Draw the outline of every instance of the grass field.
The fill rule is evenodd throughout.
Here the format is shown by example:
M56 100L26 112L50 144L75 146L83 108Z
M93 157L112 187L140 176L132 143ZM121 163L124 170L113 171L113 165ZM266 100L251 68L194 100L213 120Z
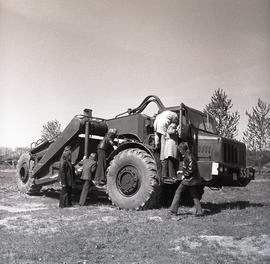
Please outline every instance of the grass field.
M38 196L31 196L19 194L15 186L14 172L0 172L0 263L123 263L265 263L270 263L270 181L265 177L250 183L246 188L225 188L220 191L213 191L206 188L201 204L207 213L206 217L198 218L190 214L190 208L181 207L179 211L180 217L167 219L167 207L156 210L136 211L118 210L110 204L106 197L90 197L88 206L82 207L77 206L78 196L74 196L75 204L73 208L58 209L58 191L47 190Z

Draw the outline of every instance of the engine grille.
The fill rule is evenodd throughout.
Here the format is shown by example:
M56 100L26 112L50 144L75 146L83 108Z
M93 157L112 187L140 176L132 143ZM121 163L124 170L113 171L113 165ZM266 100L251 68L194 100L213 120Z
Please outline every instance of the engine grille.
M223 162L232 164L237 165L245 166L246 164L246 149L244 144L236 142L234 142L224 141L222 146L223 150Z

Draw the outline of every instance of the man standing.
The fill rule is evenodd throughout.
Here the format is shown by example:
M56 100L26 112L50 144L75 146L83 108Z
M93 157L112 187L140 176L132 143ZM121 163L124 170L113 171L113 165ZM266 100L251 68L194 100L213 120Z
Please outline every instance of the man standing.
M177 213L182 193L187 189L188 189L192 198L193 199L196 211L195 214L197 216L202 216L203 214L199 198L200 198L198 192L198 188L201 184L201 179L199 176L197 167L197 163L186 142L183 142L179 144L179 152L184 156L183 163L183 176L184 178L180 184L176 191L171 205L169 211L170 209L170 214L177 215Z
M113 128L114 129L109 129L109 131L108 132L100 142L97 147L98 164L97 167L94 183L95 183L97 187L101 187L105 185L106 183L105 170L106 172L106 159L113 150L114 149L116 149L116 145L114 142L115 137L116 139L117 133L117 129Z
M160 153L161 156L160 159L163 160L164 158L164 153L165 137L167 130L168 126L172 123L178 123L178 117L176 113L168 110L165 110L156 116L156 118L154 122L155 138L155 143L156 147L158 147L160 143L161 152Z
M165 176L169 176L169 178L176 178L176 171L178 155L178 136L176 131L176 127L177 127L175 123L171 123L168 127L165 139L164 156L164 164L168 169L168 175L162 175Z
M59 207L63 208L72 206L72 203L71 198L73 181L74 179L75 169L71 162L71 148L70 146L66 146L60 160L59 175L60 180L62 189L61 188Z
M83 169L81 179L85 181L84 182L83 188L81 192L79 203L80 206L82 206L85 204L89 189L90 185L90 181L94 179L94 177L97 165L96 158L96 153L91 153L89 158L83 160Z
M168 110L165 110L156 116L156 118L154 122L155 140L155 148L160 148L160 158L162 166L162 176L166 176L167 174L166 167L166 163L164 159L165 137L167 132L168 126L172 123L178 123L178 117L176 113Z

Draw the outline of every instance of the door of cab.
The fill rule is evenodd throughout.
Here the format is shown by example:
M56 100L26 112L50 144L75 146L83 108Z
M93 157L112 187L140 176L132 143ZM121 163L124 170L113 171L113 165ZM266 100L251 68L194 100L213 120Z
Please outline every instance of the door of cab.
M189 119L189 116L188 109L182 102L180 107L179 126L179 130L178 132L181 140L187 142L188 142L192 152L197 159L198 147L198 129L192 125Z

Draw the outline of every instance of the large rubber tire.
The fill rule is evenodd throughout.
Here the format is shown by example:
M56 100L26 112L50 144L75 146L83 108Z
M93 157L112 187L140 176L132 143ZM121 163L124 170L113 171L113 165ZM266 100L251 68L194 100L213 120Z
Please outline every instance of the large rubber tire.
M20 156L17 166L16 179L18 188L21 193L30 194L35 194L39 192L41 188L41 187L34 184L34 179L30 176L32 176L32 171L33 161L30 160L30 156L29 153L25 153Z
M145 209L150 209L156 207L159 200L159 183L157 173L157 168L155 160L146 152L140 149L135 148L125 150L116 155L109 165L107 172L107 191L109 198L118 208L134 210Z

